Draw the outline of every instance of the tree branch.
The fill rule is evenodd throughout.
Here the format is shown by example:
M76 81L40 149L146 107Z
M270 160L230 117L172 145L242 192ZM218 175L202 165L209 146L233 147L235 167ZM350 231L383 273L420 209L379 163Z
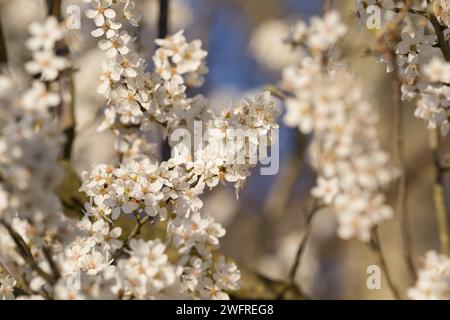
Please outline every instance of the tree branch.
M65 135L66 139L63 151L63 159L70 160L76 133L75 104L75 86L73 74L73 70L68 70L68 72L60 74L59 80L61 95L61 104L58 109L58 116L60 120L60 126ZM62 0L47 0L48 16L55 16L60 22L63 20L61 7L62 5ZM55 44L55 49L58 55L67 56L69 53L69 49L64 39ZM65 102L63 91L66 90L70 92L70 100Z
M448 255L450 254L449 235L448 209L445 202L445 194L444 181L445 173L449 168L442 166L439 151L439 141L437 133L435 129L433 132L430 132L430 145L434 160L436 173L434 191L434 198L439 229L439 235L441 247L441 250ZM435 15L429 14L427 16L433 27L436 33L438 41L438 45L446 61L450 63L450 49L448 41L445 39L444 30L447 28L441 25Z
M299 268L304 251L312 229L312 222L315 215L323 206L319 205L317 200L315 199L311 208L307 215L306 220L304 235L298 247L294 261L294 262L289 273L289 278L290 282L294 282Z
M410 221L408 206L406 165L405 160L405 138L403 112L402 92L401 90L402 84L396 59L395 49L390 47L390 43L396 43L400 38L400 27L411 7L411 1L408 0L400 11L398 16L390 23L386 31L379 39L380 45L387 59L392 65L394 69L392 73L393 111L394 119L393 123L394 157L396 165L400 173L398 184L397 207L397 213L399 214L401 222L401 233L403 249L403 255L408 269L415 281L417 278L417 273L414 261L412 243L411 238Z
M450 255L449 234L449 229L448 214L445 199L444 179L445 173L448 169L442 166L440 159L439 150L438 134L436 130L430 130L429 133L429 142L433 157L435 170L435 181L433 191L433 196L435 207L436 213L439 232L439 238L441 250L444 254Z
M6 40L4 36L2 25L1 16L0 17L0 67L1 65L5 65L8 63L7 52L6 44Z
M394 283L391 276L381 245L379 238L377 226L372 231L371 239L369 245L371 249L376 255L379 261L380 266L384 273L389 287L395 299L400 300L401 298L398 289Z
M137 222L134 228L125 240L121 248L118 249L115 253L113 259L113 264L115 264L120 257L124 251L128 246L129 242L140 234L142 227L150 220L150 216L146 215L141 219L137 218Z
M160 0L159 3L159 10L158 31L158 38L164 38L166 37L168 33L169 13L169 0Z
M414 280L418 278L413 256L413 250L411 233L410 216L408 206L408 196L407 179L405 159L405 134L404 127L403 106L401 98L401 81L398 75L398 70L395 70L393 74L393 86L394 122L394 141L396 162L400 172L400 175L398 185L397 208L401 222L401 230L403 250L403 254L408 268ZM395 66L395 57L393 62Z
M445 38L444 31L447 27L442 26L439 22L435 15L427 15L427 16L433 27L436 33L438 41L439 47L444 57L447 62L450 62L450 48L448 42Z
M158 38L162 39L168 35L169 23L169 0L159 0L159 9L158 32ZM171 148L169 144L168 138L164 138L161 144L161 158L163 161L168 160L171 156Z
M311 298L303 289L301 285L296 285L295 279L300 267L302 258L308 241L312 230L312 223L313 219L316 214L323 206L319 203L317 199L314 199L313 203L309 211L306 216L306 220L304 234L301 240L297 249L293 264L290 269L288 277L288 284L284 289L279 295L279 299L283 298L288 290L295 287L306 297Z
M33 270L41 277L46 281L52 285L56 284L57 280L56 278L49 275L39 266L32 254L30 249L22 237L4 220L0 220L0 222L7 230L9 234L15 243L17 248L18 252L27 263L30 267Z
M61 12L61 0L47 0L47 3L48 15L52 15L58 18L59 21L62 17Z

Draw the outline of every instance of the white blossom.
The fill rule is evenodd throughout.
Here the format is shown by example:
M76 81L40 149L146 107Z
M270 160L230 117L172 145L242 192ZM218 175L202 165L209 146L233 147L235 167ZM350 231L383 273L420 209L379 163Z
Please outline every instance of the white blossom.
M450 259L445 255L436 253L435 251L430 251L426 253L423 265L418 274L418 279L414 287L410 288L408 291L409 298L416 300L450 300Z

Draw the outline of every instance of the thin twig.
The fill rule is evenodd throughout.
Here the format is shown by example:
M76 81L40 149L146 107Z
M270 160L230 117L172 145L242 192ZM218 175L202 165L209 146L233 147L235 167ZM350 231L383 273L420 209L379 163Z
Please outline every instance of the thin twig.
M30 249L20 234L15 231L6 221L0 219L0 222L7 230L9 234L15 243L17 248L18 252L31 268L33 270L41 277L46 281L52 285L56 284L57 279L46 273L38 264L32 254Z
M137 222L134 228L125 240L121 248L118 249L115 253L113 259L114 263L116 263L117 259L121 256L125 249L128 248L129 242L140 234L142 227L150 220L150 216L147 215L141 219L137 218Z
M379 238L377 226L372 231L371 240L369 244L371 249L376 255L379 261L379 263L384 273L389 287L395 299L400 300L401 298L399 291L397 287L394 283L391 276L381 245Z
M394 155L399 173L397 204L397 209L401 222L401 233L403 249L403 253L408 269L415 281L418 278L413 256L413 250L411 236L411 229L408 205L408 195L405 156L405 137L403 111L403 103L401 98L402 90L401 92L402 82L400 77L394 49L390 48L388 42L397 40L400 36L399 31L399 25L403 20L411 3L406 2L404 9L394 22L390 27L388 32L383 39L385 39L384 44L385 53L394 69L392 73L393 103L393 111L394 119L393 124L394 130L393 134L394 140Z
M399 172L397 202L397 212L401 221L401 234L403 249L403 255L408 269L415 281L417 277L417 273L413 256L413 250L411 237L410 220L408 206L408 196L406 167L405 156L405 138L403 112L403 105L401 97L402 92L401 90L402 84L396 59L395 49L391 48L391 43L396 43L400 37L400 26L410 9L412 2L408 0L402 9L398 11L399 14L392 20L384 32L378 40L382 51L394 69L392 73L393 103L393 112L394 118L393 120L394 154L396 165Z
M289 281L294 282L299 269L300 263L308 241L312 228L312 222L315 215L321 207L316 199L315 199L308 214L306 218L305 229L303 237L300 242L298 247L294 261L289 273Z
M407 179L405 159L405 137L403 111L401 96L401 81L398 76L398 70L395 70L393 74L393 84L394 120L394 144L396 151L395 153L397 165L400 173L398 187L397 209L401 222L401 230L403 250L403 254L408 268L415 281L417 278L417 273L414 261L409 210L408 205L408 196ZM395 63L395 58L393 62Z
M449 169L442 166L440 159L439 151L438 134L436 130L429 130L429 143L432 153L434 162L435 172L435 181L433 191L433 196L435 207L438 225L440 246L443 253L450 254L449 235L449 225L446 206L445 201L445 190L443 185L445 172Z
M316 198L313 202L309 211L306 216L305 228L303 236L301 240L297 249L293 264L290 269L288 276L288 282L286 287L280 293L278 298L283 298L288 290L296 286L299 291L306 297L309 298L310 296L303 290L302 286L296 283L295 279L300 267L302 258L308 241L312 230L312 223L313 219L316 214L322 207Z
M12 263L7 267L0 262L0 268L3 268L10 276L14 278L17 283L17 288L15 288L14 296L15 295L16 296L25 294L26 295L30 295L39 294L32 289L31 288L29 283L26 278L25 280L24 274L19 271L16 264Z
M264 87L264 90L266 90L270 92L273 96L283 101L286 99L286 95L277 87L274 85L268 85Z

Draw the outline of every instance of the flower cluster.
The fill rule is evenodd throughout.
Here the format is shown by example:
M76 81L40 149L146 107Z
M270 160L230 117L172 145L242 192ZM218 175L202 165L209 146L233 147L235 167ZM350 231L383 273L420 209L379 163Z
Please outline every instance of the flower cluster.
M10 215L20 212L22 218L26 218L36 223L36 227L44 228L52 220L58 222L61 218L58 214L61 210L61 204L54 191L62 179L62 171L57 163L63 140L58 125L53 122L54 110L61 102L58 79L59 73L69 65L66 58L56 55L56 43L61 40L65 29L59 25L55 17L49 17L42 23L31 23L29 30L32 37L27 41L27 45L33 54L34 60L26 64L26 70L32 75L42 75L38 80L34 80L29 89L19 93L16 89L17 85L11 75L1 75L0 87L3 113L3 121L1 125L0 150L1 173L3 187L8 193L7 197L9 202L6 208ZM40 59L44 57L49 59Z
M253 98L247 98L238 106L217 116L208 109L209 103L203 96L187 97L187 88L201 85L206 68L205 64L206 52L202 50L200 40L187 43L182 31L155 42L160 46L153 56L154 72L147 72L146 63L135 50L132 38L123 28L118 18L116 3L102 0L86 13L99 28L92 32L92 36L100 36L99 47L105 50L109 61L104 63L99 92L105 96L107 103L102 129L109 128L118 134L120 152L129 154L130 147L155 125L163 128L168 135L183 127L191 132L197 121L202 121L199 127L207 132L193 148L184 140L175 145L170 159L159 163L153 161L140 151L117 165L97 165L89 172L82 173L83 183L80 190L88 195L90 200L85 206L85 217L79 229L99 229L98 224L112 228L121 215L131 215L142 221L147 217L166 228L165 239L133 240L119 248L104 243L120 232L116 228L106 229L100 234L109 236L95 243L96 236L77 237L69 247L69 255L74 255L76 270L88 275L93 274L115 283L109 288L114 295L123 298L162 298L182 296L206 299L226 299L228 291L237 290L240 273L235 264L215 254L219 246L219 239L225 235L225 229L211 217L199 212L203 205L200 196L207 187L212 188L222 181L233 182L237 190L243 187L250 168L257 164L251 161L252 150L257 146L266 148L274 141L273 132L279 112L267 92ZM236 138L235 130L249 131L253 132L233 149L216 147ZM116 253L124 248L128 258L123 258ZM175 250L176 256L169 259L168 250ZM238 155L243 155L243 162L235 161ZM113 269L115 276L109 277Z
M304 134L313 134L311 149L312 162L319 174L317 185L312 191L313 196L321 200L323 204L331 206L337 214L339 225L338 233L343 238L356 237L363 241L369 241L371 228L392 216L392 210L385 202L385 197L381 191L394 177L394 172L389 165L389 157L380 147L376 132L377 115L368 102L363 99L363 94L357 85L355 77L343 68L332 68L332 63L326 63L335 58L330 50L344 34L347 27L341 25L337 12L330 12L323 19L313 18L309 29L304 23L298 23L291 37L294 44L302 47L304 56L299 67L289 67L284 70L281 87L287 94L285 101L287 110L284 120L287 126L298 128Z
M336 11L331 11L322 18L318 17L311 17L310 24L308 27L303 21L298 21L293 30L289 38L293 45L299 45L303 44L307 46L308 50L317 55L320 55L324 52L328 51L340 39L345 35L347 28L341 21L340 15Z
M99 219L93 222L86 216L78 223L76 237L64 250L61 262L62 264L63 276L68 277L73 276L78 273L84 272L88 275L96 275L109 266L112 261L111 254L116 250L122 247L122 242L118 239L122 232L121 227L112 227L104 219Z
M2 300L6 300L13 299L14 297L14 286L16 285L16 281L12 278L8 276L4 277L0 277L0 296Z
M62 179L62 171L58 163L64 139L59 126L57 109L63 104L60 93L60 76L69 66L68 59L58 52L65 29L51 16L42 24L34 23L31 27L32 38L26 43L35 57L25 68L36 78L25 92L17 92L11 76L0 76L1 133L0 138L1 185L0 190L0 251L2 255L0 293L2 298L14 298L17 275L20 275L21 299L97 299L101 298L138 299L173 298L228 299L228 292L239 289L240 271L234 263L217 254L225 229L211 217L199 211L203 204L200 198L206 187L212 188L225 181L233 183L238 191L242 187L255 164L252 157L255 147L266 148L276 140L273 134L279 112L267 92L252 98L246 98L240 105L217 116L209 110L209 103L203 96L187 97L188 87L201 85L206 68L205 64L206 52L202 50L200 40L187 42L182 31L156 42L160 47L154 54L155 71L148 73L146 63L135 50L132 37L121 28L127 19L131 25L137 25L139 18L133 11L133 1L92 0L87 2L94 6L85 13L95 22L94 37L100 37L99 46L104 49L109 60L104 63L98 92L105 96L107 103L103 128L111 128L119 137L117 148L124 155L132 155L117 165L98 164L90 173L83 173L81 190L90 198L82 213L84 217L78 221L63 215L63 206L55 191ZM194 148L195 159L190 154L184 140L175 145L170 159L159 163L152 161L138 146L145 143L146 133L156 125L169 134L179 128L192 129L198 120L203 120L201 127L207 133ZM124 215L135 217L139 223L148 219L164 231L160 238L146 241L123 237L118 218ZM216 147L235 139L235 130L250 131L233 149ZM17 241L21 241L30 251L30 255L21 255L17 248Z
M156 69L152 72L147 72L147 66L145 60L141 58L134 47L134 40L130 34L124 30L116 12L119 4L115 4L111 1L94 1L93 9L88 9L86 13L88 17L94 20L96 28L91 34L99 39L98 46L105 51L108 61L102 63L103 72L101 76L101 83L97 91L107 99L107 105L104 112L105 118L98 130L112 128L118 137L116 147L119 152L131 158L144 149L146 144L146 132L162 127L169 135L175 128L182 127L190 128L194 119L205 120L209 118L208 104L204 98L199 95L189 99L185 93L188 86L200 86L203 82L203 76L207 71L205 64L206 51L201 49L201 41L197 40L187 43L182 31L166 38L155 40L160 47L155 53L153 59ZM137 140L142 147L134 152ZM125 17L129 15L124 11ZM138 133L136 126L140 129Z
M51 16L42 24L35 22L30 25L30 32L32 36L27 42L27 47L31 50L33 59L25 65L26 70L33 75L40 75L41 80L46 81L54 81L58 76L60 72L67 68L69 62L64 57L57 54L56 51L56 43L61 40L64 34L64 28L60 25L55 17Z
M416 285L408 290L408 295L410 299L421 300L450 300L450 259L446 256L442 254L438 254L434 251L428 251L426 254L424 263L418 274L418 279Z
M44 62L45 68L36 73L31 65L36 66L38 61L30 61L26 68L32 75L41 73L41 80L34 80L29 89L19 93L15 88L16 84L12 76L8 75L1 76L0 99L4 114L0 138L0 172L2 179L3 188L8 194L8 205L5 209L12 217L17 211L21 213L21 218L27 218L38 226L42 223L48 223L55 218L60 219L58 214L61 210L61 204L54 191L62 179L62 171L57 162L59 157L63 139L58 125L54 123L52 109L60 104L60 96L57 92L58 86L57 80L59 69L51 69L52 61ZM29 29L32 37L27 41L27 45L34 54L53 55L51 59L64 61L64 65L69 66L65 58L54 56L56 42L62 39L64 32L63 27L59 26L55 17L50 17L41 24L36 22L31 24Z
M172 161L155 164L146 159L139 162L131 161L117 168L102 165L96 166L91 174L84 173L84 183L81 189L90 196L92 203L86 205L86 214L100 219L116 219L120 214L147 215L156 221L167 221L167 236L170 243L179 253L178 268L168 262L167 257L164 253L166 247L157 239L146 243L142 241L131 243L130 259L120 259L117 266L119 278L124 294L138 298L154 298L160 293L159 298L167 297L168 291L159 292L163 289L178 288L177 294L191 293L193 297L206 298L205 290L221 288L219 292L212 292L226 298L225 290L237 288L236 282L239 278L239 271L234 267L230 275L224 274L222 263L214 262L212 251L219 247L219 238L224 236L225 230L210 217L204 216L198 211L202 206L202 202L199 198L205 187L205 179L191 164L188 168L179 164L175 165ZM221 286L214 277L229 277L236 280ZM150 255L155 255L155 264L147 261ZM211 293L210 298L216 297Z
M421 3L408 11L400 26L401 36L395 44L394 52L395 56L394 62L390 57L386 57L385 52L381 52L377 59L384 62L388 63L388 72L397 71L402 85L402 99L416 101L415 116L425 120L429 129L440 128L442 135L447 135L450 125L448 119L449 115L449 108L448 101L450 97L450 91L445 78L440 76L446 69L444 59L449 60L450 56L445 56L445 47L449 46L448 36L449 6L448 1L435 0ZM393 11L402 9L394 4L384 8ZM364 7L359 10L364 13ZM395 14L390 18L395 20Z
M255 130L255 137L253 141L257 146L260 142L260 137L265 136L276 127L276 118L279 112L270 99L270 94L267 92L253 99L247 98L241 105L210 122L208 129L213 132L204 143L204 148L198 152L198 158L192 161L181 144L176 146L174 152L175 156L163 163L154 163L147 158L140 160L130 160L116 167L101 164L94 167L90 173L83 173L83 184L80 190L86 193L92 200L86 206L86 214L97 219L105 219L113 222L122 214L138 216L150 216L154 222L159 221L167 224L167 237L179 254L178 264L183 266L179 286L194 297L201 298L225 298L227 290L236 290L240 272L233 263L227 262L223 257L215 261L213 252L219 247L219 239L225 235L225 229L212 218L200 213L203 204L200 198L206 187L216 187L220 181L234 182L237 189L241 188L249 174L249 169L254 165L247 160L240 164L226 161L229 153L222 154L216 150L216 146L229 138L227 128L237 126ZM148 285L147 279L136 288L130 286L128 294L141 297L154 297L155 292L144 290ZM230 151L235 155L246 150L248 143ZM132 265L144 262L136 258ZM169 280L171 289L173 283ZM133 290L139 290L139 294Z
M450 4L448 1L444 0L433 0L429 2L432 7L433 12L439 20L439 22L447 26L448 27L450 27Z
M415 116L424 119L429 129L440 129L441 135L446 136L450 129L449 117L450 113L449 103L450 95L450 75L449 31L450 23L449 1L443 0L433 0L431 1L413 1L407 5L405 1L389 2L389 6L382 8L396 13L401 12L402 17L392 14L389 19L395 27L387 30L391 43L385 43L375 59L387 63L387 72L398 72L394 75L400 80L401 86L402 99L416 102ZM432 251L426 254L424 266L419 272L416 286L410 289L408 294L411 299L449 299L449 258ZM365 8L361 7L359 11L363 12Z
M1 269L12 275L21 274L20 280L24 289L34 292L40 291L44 284L43 273L52 274L51 267L61 249L61 245L69 240L73 224L63 213L62 203L57 195L56 190L63 178L63 172L58 162L60 157L64 138L55 117L54 108L60 105L59 85L58 80L59 72L68 66L66 58L55 55L57 42L61 40L64 30L53 16L42 23L33 23L30 27L31 38L27 42L27 46L32 50L34 60L26 64L26 70L32 75L41 75L40 80L35 79L25 91L19 91L17 83L11 74L0 75L0 104L2 108L2 119L0 125L0 192L1 196L0 217L0 235ZM7 278L1 281L3 298L11 298L11 286L16 283ZM17 241L23 241L23 244L29 247L31 258L23 255L23 250L16 247ZM27 268L27 259L34 259L35 268ZM48 248L53 254L46 255L42 247ZM48 60L40 59L47 56ZM36 298L40 294L33 294Z
M182 268L174 265L169 262L168 257L165 253L166 247L160 240L151 240L147 242L140 240L132 240L130 243L130 258L120 260L117 267L119 275L121 275L120 282L125 294L131 297L139 299L151 299L169 297L173 297L182 292L181 288L177 288L182 271Z
M208 99L201 95L191 95L191 89L201 87L205 81L207 53L199 40L187 41L183 30L154 41L157 46L149 65L142 55L132 27L138 27L141 17L133 0L84 0L88 8L85 13L93 28L91 33L105 57L96 92L104 98L103 118L98 130L110 130L116 137L115 149L119 157L112 162L96 164L78 180L72 173L66 152L73 138L63 119L74 100L67 87L72 68L65 23L52 16L29 26L30 37L25 43L33 58L24 65L30 79L24 90L7 70L0 72L0 299L230 299L230 293L240 289L241 273L236 263L219 253L221 242L227 232L203 202L203 194L221 184L233 184L237 197L258 161L276 148L279 111L267 90L215 114ZM330 11L321 18L314 16L308 24L300 21L290 29L285 22L276 20L262 24L249 45L256 57L269 71L283 70L280 86L276 93L285 102L284 124L308 135L310 163L317 172L317 179L311 191L317 211L326 206L337 217L339 237L370 242L373 228L393 215L383 191L397 176L377 137L378 114L365 98L356 78L341 62L336 47L348 31L337 12ZM392 38L391 50L380 51L378 58L398 73L403 98L417 102L415 115L426 120L429 128L439 128L445 136L450 129L450 5L448 0L429 0L405 9L405 1L383 0L357 0L357 17L367 18L372 5L380 8L384 20L391 20L398 12L406 15L396 22L403 32ZM450 258L430 250L426 255L415 286L407 290L410 299L450 299ZM305 229L305 237L289 234L277 245L278 251L261 260L260 268L265 274L267 268L278 267L277 277L288 271L294 252L299 261L309 230ZM155 137L167 139L171 154L156 162ZM310 279L319 268L316 259L320 249L312 245L307 275ZM302 280L301 289L305 287L304 274L296 273ZM335 233L334 225L325 232Z
M156 50L153 59L155 70L165 81L173 81L174 83L181 84L185 83L189 86L196 87L201 86L204 80L202 76L204 74L208 71L204 61L207 55L207 52L201 49L201 41L197 39L189 43L187 43L182 30L164 39L157 39L155 43L161 47Z
M20 103L20 107L30 112L38 114L39 117L49 117L51 110L61 104L60 87L58 80L60 74L69 68L70 64L64 53L62 42L65 31L64 25L59 23L55 17L49 16L43 23L34 22L30 25L29 30L31 37L27 40L26 44L28 48L32 53L33 59L25 64L26 71L36 79L32 83L29 89L24 92Z

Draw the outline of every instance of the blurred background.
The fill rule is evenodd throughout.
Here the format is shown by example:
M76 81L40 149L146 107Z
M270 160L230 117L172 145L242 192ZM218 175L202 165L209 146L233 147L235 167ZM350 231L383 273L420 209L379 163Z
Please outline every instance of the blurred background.
M188 40L199 38L208 52L207 65L210 70L203 87L197 91L212 100L212 105L216 112L238 102L241 98L270 84L277 84L283 67L297 63L299 58L282 42L288 34L290 26L298 19L308 20L311 16L322 14L323 1L311 0L170 0L169 33L184 29ZM274 298L272 291L254 278L286 279L304 231L305 212L311 204L309 192L315 181L315 175L307 161L307 137L300 136L298 130L282 127L280 134L280 172L275 176L261 176L257 168L237 201L233 187L222 186L204 195L204 212L212 215L227 228L227 234L221 243L223 252L236 260L243 271L242 296L256 298ZM336 237L336 223L332 212L323 209L314 220L311 239L308 244L296 279L309 294L318 298L343 299L388 299L392 297L383 277L382 290L369 290L366 285L367 267L378 262L367 246L356 240L344 241ZM89 33L93 27L83 14L86 4L81 0L65 0L62 7L74 4L82 7L81 30L73 30L69 35L72 54L78 71L75 76L77 132L72 164L78 174L89 169L93 164L111 162L114 156L112 134L96 132L103 100L95 91L99 81L100 63L104 56ZM408 191L408 209L410 213L414 255L417 264L425 250L439 248L432 193L434 174L426 129L422 121L413 117L413 106L405 106L403 110L406 124L406 148ZM374 45L375 33L359 27L352 13L354 6L353 1L334 1L334 5L348 25L349 31L340 48L344 61L359 78L367 98L380 115L379 132L385 150L393 152L391 86L383 64L377 64L365 53ZM7 46L11 68L26 85L28 80L23 70L23 63L30 58L23 41L28 37L27 26L31 21L44 19L47 8L44 0L0 0L0 17ZM380 237L393 278L402 291L412 285L402 254L399 218L395 218L380 227ZM139 39L142 53L150 64L157 30L159 5L157 0L137 0L138 10L143 16L140 27L131 31ZM388 194L392 207L396 205L396 186L392 184L392 189Z

